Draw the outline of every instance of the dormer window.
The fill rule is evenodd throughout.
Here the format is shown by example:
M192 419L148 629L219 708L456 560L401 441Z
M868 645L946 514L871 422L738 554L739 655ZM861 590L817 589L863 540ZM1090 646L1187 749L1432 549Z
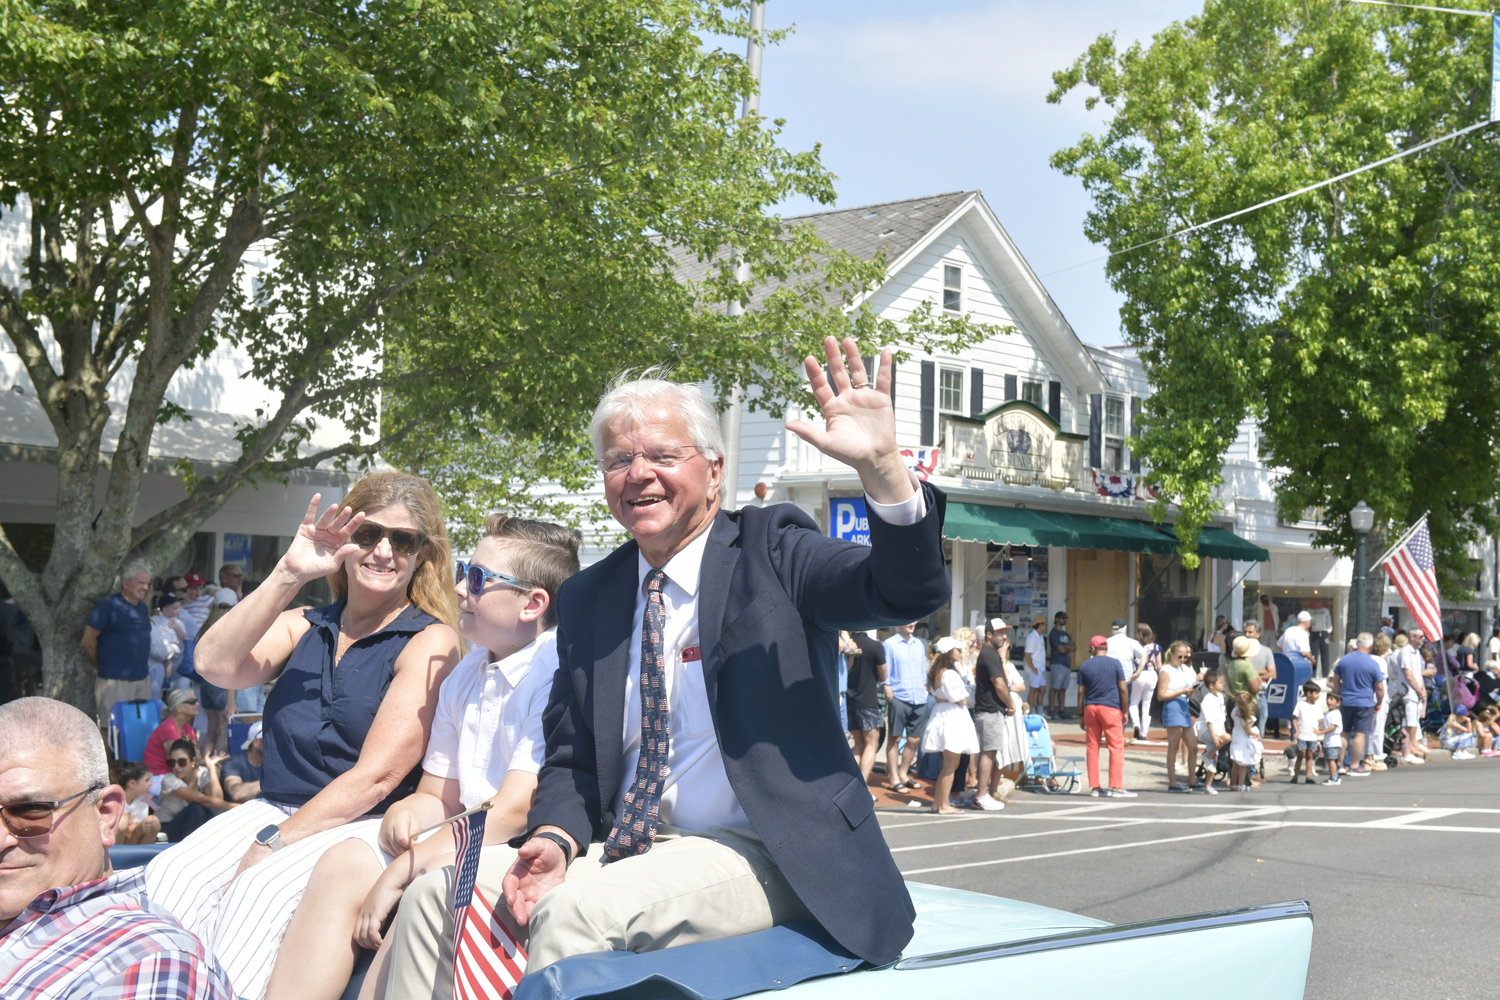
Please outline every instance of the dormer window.
M948 311L961 312L963 308L962 301L962 287L963 271L961 266L952 264L945 264L943 268L943 308Z

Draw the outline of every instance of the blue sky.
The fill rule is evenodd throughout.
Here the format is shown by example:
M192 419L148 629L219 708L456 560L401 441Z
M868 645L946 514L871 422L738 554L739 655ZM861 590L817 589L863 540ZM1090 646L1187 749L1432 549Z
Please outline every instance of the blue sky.
M767 27L797 27L792 36L765 53L761 113L786 120L784 144L798 150L821 142L823 162L838 176L839 205L846 207L956 190L980 189L1080 336L1089 344L1119 344L1118 296L1106 283L1100 261L1051 274L1100 256L1101 251L1082 236L1082 222L1089 205L1080 183L1049 168L1049 155L1104 125L1104 108L1086 113L1079 93L1057 106L1045 103L1053 70L1065 68L1099 34L1114 31L1120 43L1149 39L1156 31L1201 9L1201 0L1008 0L930 4L868 0L766 0ZM814 205L792 202L781 207L784 214L816 210Z

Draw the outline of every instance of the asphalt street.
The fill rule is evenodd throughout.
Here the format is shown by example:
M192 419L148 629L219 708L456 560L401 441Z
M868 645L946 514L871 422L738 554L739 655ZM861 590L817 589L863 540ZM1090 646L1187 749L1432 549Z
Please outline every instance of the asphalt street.
M1119 923L1252 904L1306 898L1314 914L1314 942L1306 995L1311 1000L1384 1000L1493 998L1498 994L1490 933L1497 917L1494 887L1500 879L1500 759L1462 762L1444 760L1343 781L1339 787L1289 785L1278 761L1270 767L1268 784L1256 792L1185 796L1142 790L1134 801L1017 793L1005 812L938 817L915 808L877 812L898 864L909 880L1016 898ZM1171 968L1162 968L1162 984L1172 984Z

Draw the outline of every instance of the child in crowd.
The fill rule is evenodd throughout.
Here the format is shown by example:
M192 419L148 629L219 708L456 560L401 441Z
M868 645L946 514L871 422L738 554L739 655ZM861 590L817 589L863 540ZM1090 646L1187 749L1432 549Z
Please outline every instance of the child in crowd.
M1315 783L1315 763L1319 747L1319 730L1325 713L1318 703L1322 693L1320 686L1310 679L1302 687L1303 698L1293 709L1293 718L1296 758L1291 783L1296 785L1299 774L1305 773L1305 784Z
M1340 784L1339 760L1342 752L1343 741L1342 736L1343 724L1340 712L1341 696L1336 693L1329 693L1326 697L1326 710L1322 723L1317 730L1323 741L1323 749L1330 777L1322 784L1336 786Z
M461 634L474 647L443 682L416 792L387 810L379 833L381 848L395 859L383 870L365 840L350 839L328 850L319 861L284 936L265 996L267 1000L336 1000L343 994L354 964L355 946L379 949L368 982L384 981L386 997L431 996L438 981L451 982L451 971L405 957L384 969L390 948L382 948L386 924L414 881L428 872L440 880L455 858L452 827L442 821L488 801L484 845L474 890L519 942L527 937L509 915L499 884L517 856L506 842L524 832L545 746L540 719L558 666L554 602L561 583L579 570L580 533L554 524L491 514L469 565L459 561L455 587L459 600ZM451 887L443 931L448 941L432 940L428 956L453 955ZM422 830L437 826L431 836L417 837Z
M1496 750L1500 743L1500 707L1493 705L1486 705L1479 710L1474 719L1482 756L1491 757L1500 756L1500 750Z
M1451 751L1453 760L1465 760L1472 759L1476 756L1472 751L1477 743L1477 733L1474 721L1470 717L1468 708L1461 704L1455 707L1454 712L1450 714L1440 733L1441 746Z
M155 843L161 830L161 822L151 811L153 800L150 791L151 771L142 764L128 761L117 761L111 763L112 781L124 790L126 803L120 822L116 828L115 839L117 844L134 845Z
M1209 669L1204 673L1203 680L1206 692L1200 707L1200 714L1195 729L1198 740L1203 747L1202 762L1205 774L1203 791L1207 794L1218 794L1213 784L1216 775L1218 750L1231 740L1227 723L1226 702L1224 694L1225 681L1218 669Z
M1231 791L1251 791L1250 781L1261 761L1263 750L1263 743L1253 715L1246 719L1240 705L1236 704L1231 712L1232 734L1230 744L1231 774Z

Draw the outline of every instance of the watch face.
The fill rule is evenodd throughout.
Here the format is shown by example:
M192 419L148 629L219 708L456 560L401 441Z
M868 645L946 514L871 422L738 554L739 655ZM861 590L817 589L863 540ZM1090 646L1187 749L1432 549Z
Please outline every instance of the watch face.
M261 830L256 837L256 841L263 845L267 845L272 838L279 834L279 827L276 825L269 825Z

